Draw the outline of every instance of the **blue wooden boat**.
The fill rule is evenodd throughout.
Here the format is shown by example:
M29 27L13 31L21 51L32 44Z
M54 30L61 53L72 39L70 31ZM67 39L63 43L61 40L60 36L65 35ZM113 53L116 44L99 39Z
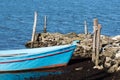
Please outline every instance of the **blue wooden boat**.
M46 68L50 68L54 67L63 66L67 65L67 64L71 58L74 51L76 47L76 45L78 41L76 40L75 42L74 40L72 44L57 46L50 47L36 48L28 49L12 50L6 50L0 51L0 72L18 71L30 70L41 69Z

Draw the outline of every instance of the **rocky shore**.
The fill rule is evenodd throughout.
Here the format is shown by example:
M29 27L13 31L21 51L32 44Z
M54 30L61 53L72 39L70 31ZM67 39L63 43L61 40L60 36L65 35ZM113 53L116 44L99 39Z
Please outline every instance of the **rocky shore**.
M91 60L91 58L87 58L75 57L74 55L74 58L70 60L70 61L67 66L63 67L54 68L54 71L61 71L61 74L50 74L46 76L42 76L41 78L41 76L34 78L36 77L31 77L27 79L24 80L120 80L120 72L109 73L104 69L100 70L96 69L93 68L94 64Z
M58 69L65 71L61 74L57 75L49 75L45 77L41 77L34 80L120 80L120 72L110 73L109 73L104 69L100 70L96 69L93 69L94 63L92 63L90 58L83 58L79 57L79 58L72 59L69 63L68 66L59 68Z
M32 43L34 48L41 47L53 46L58 45L70 44L73 40L80 40L80 42L77 46L77 48L74 53L73 55L75 56L79 56L83 58L91 58L92 53L93 41L93 35L91 34L82 34L70 33L66 34L56 33L39 33L35 35L35 41L33 42L30 41L25 44L25 45L27 48L31 48L31 45ZM103 35L101 35L100 40L100 47L101 45L100 52L99 61L99 65L101 68L99 69L108 69L106 70L110 73L116 72L120 70L120 65L119 67L120 63L120 35L114 37L110 37Z

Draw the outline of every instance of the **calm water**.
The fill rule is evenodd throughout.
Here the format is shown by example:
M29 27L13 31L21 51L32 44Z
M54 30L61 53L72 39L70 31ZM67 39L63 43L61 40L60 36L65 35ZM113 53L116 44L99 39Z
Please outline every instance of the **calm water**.
M66 33L70 32L83 33L84 31L84 20L86 20L88 24L89 30L89 32L92 32L92 26L93 19L97 17L99 19L99 23L101 23L103 28L102 29L102 34L109 35L107 36L112 36L119 35L120 33L120 4L119 6L120 0L58 0L33 0L2 0L0 3L0 50L5 49L14 49L25 48L24 46L25 42L26 42L31 39L32 28L34 15L34 11L38 11L38 17L37 32L42 32L43 28L43 19L46 14L48 18L48 23L47 27L49 32L55 32Z

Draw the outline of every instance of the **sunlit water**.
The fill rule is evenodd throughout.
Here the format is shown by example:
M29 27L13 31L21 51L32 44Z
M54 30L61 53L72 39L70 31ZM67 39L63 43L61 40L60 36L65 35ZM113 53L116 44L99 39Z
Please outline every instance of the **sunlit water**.
M43 30L43 19L46 14L47 18L47 28L48 32L54 32L67 33L71 32L82 33L84 32L84 20L86 20L88 25L89 32L92 32L93 30L93 20L94 18L98 18L99 19L99 23L102 24L102 34L110 36L120 35L120 4L119 6L120 0L58 0L42 0L44 1L36 0L2 0L0 3L0 49L14 49L25 48L24 46L25 42L26 42L31 39L32 28L34 15L34 11L37 11L38 13L38 19L37 28L37 32L42 32Z

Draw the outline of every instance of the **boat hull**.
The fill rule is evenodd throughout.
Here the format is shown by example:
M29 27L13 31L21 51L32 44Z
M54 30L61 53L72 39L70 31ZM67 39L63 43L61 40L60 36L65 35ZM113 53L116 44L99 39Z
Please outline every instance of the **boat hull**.
M46 52L40 53L42 52L37 52L37 54L25 55L24 56L22 55L19 56L7 57L4 61L3 56L1 60L0 58L0 72L19 71L32 70L41 69L50 68L62 66L68 65L67 64L71 58L74 51L76 47L76 45L70 45L59 49L58 49L50 51L49 52L49 49L47 53L47 49L46 47Z

